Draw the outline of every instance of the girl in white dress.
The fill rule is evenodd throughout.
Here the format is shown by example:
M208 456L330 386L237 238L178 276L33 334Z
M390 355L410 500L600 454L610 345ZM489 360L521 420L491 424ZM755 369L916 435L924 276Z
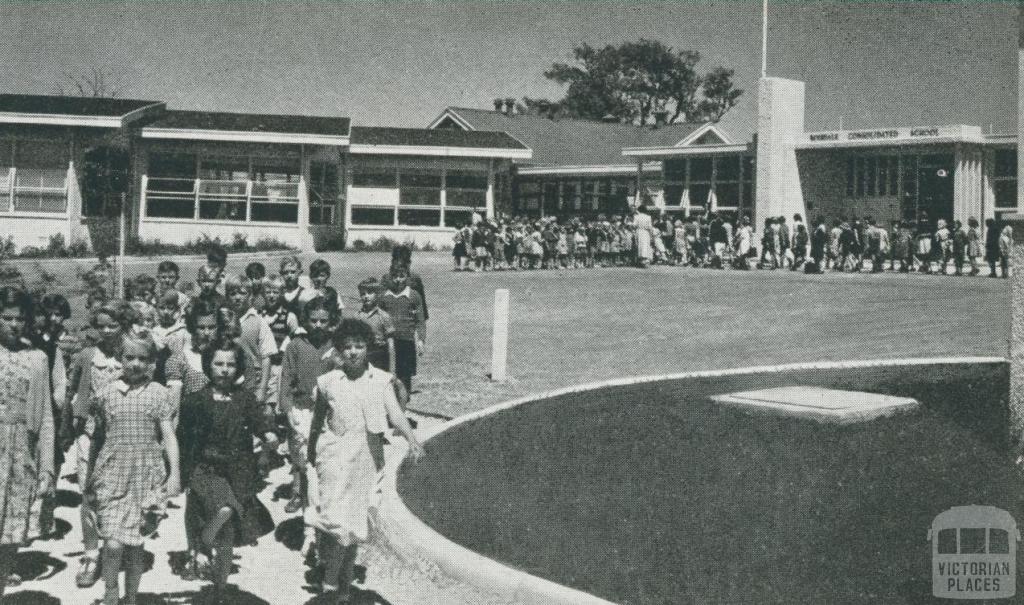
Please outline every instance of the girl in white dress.
M310 504L305 521L319 531L320 553L325 566L324 591L337 593L337 603L347 603L358 544L367 540L369 527L369 510L373 504L377 470L372 446L381 444L388 418L409 443L409 454L417 461L425 454L397 402L391 374L366 363L367 346L374 341L371 327L359 319L343 319L333 337L336 369L320 376L314 389L314 413L308 449L309 460L316 480L309 485Z

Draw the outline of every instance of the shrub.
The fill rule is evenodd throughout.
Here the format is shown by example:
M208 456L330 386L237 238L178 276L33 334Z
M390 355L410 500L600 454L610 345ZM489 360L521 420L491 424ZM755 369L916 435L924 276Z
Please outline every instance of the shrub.
M323 237L318 239L315 243L316 244L315 249L317 252L332 251L340 251L345 249L345 235L340 231L332 231Z
M50 236L46 250L46 255L55 258L60 258L68 256L68 253L64 236L60 233L55 233Z
M75 239L68 247L67 252L70 257L75 258L80 258L88 256L90 251L88 244L85 240L79 239Z
M246 234L239 232L235 232L232 237L231 245L227 247L231 251L243 251L248 249L249 247Z
M0 238L0 262L15 256L15 245L13 240L13 236L10 235L5 238Z
M281 241L274 237L261 237L250 247L245 250L267 251L291 250L293 247Z
M32 259L39 258L45 258L47 255L47 250L36 246L25 246L20 249L18 256L21 258L28 258Z
M367 250L367 246L366 242L360 239L356 239L352 244L351 250L355 252L363 252Z

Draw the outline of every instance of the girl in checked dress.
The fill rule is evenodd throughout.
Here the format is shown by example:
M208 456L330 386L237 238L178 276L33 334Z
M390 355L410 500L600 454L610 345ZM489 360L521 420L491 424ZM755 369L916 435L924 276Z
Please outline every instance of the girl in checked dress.
M0 288L0 598L4 591L17 549L27 541L32 507L35 499L52 493L54 484L54 422L50 406L50 382L48 362L45 352L24 346L23 336L32 311L30 297L22 291L10 287Z
M86 481L85 497L94 501L99 535L105 540L102 552L102 574L105 585L104 605L135 605L141 577L144 569L143 540L155 531L158 514L166 499L180 493L179 450L173 424L175 408L168 389L152 380L157 348L150 338L126 337L121 348L122 377L99 392L93 407L97 433L103 437L94 441L94 452L100 442L90 477ZM119 581L122 559L126 559L125 598L120 600ZM165 454L170 471L165 470Z
M307 522L318 530L320 537L320 554L325 567L323 586L325 593L336 593L336 603L347 603L358 546L368 538L369 514L376 489L376 468L372 443L379 444L389 419L409 443L410 453L416 461L424 455L424 450L415 437L396 399L391 374L366 363L367 346L373 341L372 327L360 320L343 318L333 337L337 368L319 377L314 392L315 407L308 449L311 482L309 488L310 505L307 514Z

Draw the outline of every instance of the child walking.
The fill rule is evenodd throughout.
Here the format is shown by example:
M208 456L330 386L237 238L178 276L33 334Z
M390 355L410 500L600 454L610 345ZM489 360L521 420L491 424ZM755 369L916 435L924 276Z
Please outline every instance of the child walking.
M53 492L55 472L54 465L54 421L51 409L50 377L46 354L23 343L28 324L32 315L32 300L26 293L11 287L0 288L0 598L2 598L16 551L28 540L33 503L37 498L50 496Z
M213 604L235 603L238 598L227 591L235 547L255 544L257 539L275 528L270 514L256 496L262 487L253 446L253 438L262 439L266 449L274 449L278 441L271 424L251 392L238 384L238 378L245 373L246 356L240 345L224 338L204 351L202 358L203 369L211 382L200 391L191 395L182 403L180 430L188 486L186 528L195 544L212 560Z
M173 425L175 410L168 389L151 380L157 349L151 339L126 337L121 348L120 361L123 369L121 378L100 391L92 407L97 429L104 437L97 453L91 476L87 480L85 497L95 501L98 533L104 541L102 571L105 587L103 605L136 605L140 580L144 569L143 540L155 531L155 515L167 498L176 496L180 492L179 449ZM125 597L120 599L119 580L123 558L125 562ZM170 470L165 469L165 456Z
M367 348L373 337L369 326L360 320L346 319L341 322L332 339L338 367L318 378L315 390L315 407L308 451L311 473L315 473L317 485L310 490L311 508L309 519L319 532L321 553L325 568L323 588L326 593L336 595L335 603L348 603L350 586L359 543L367 541L369 526L368 517L375 490L377 470L371 444L381 439L389 418L409 444L409 454L418 461L424 453L396 400L390 374L366 363Z

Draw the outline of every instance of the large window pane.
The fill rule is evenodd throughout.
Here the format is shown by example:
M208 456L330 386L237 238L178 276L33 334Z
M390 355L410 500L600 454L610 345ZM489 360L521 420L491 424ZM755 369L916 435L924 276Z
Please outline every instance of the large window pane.
M995 158L994 177L1012 177L1017 175L1017 154L1016 150L1010 149L998 150L995 153Z
M689 190L689 202L691 206L706 206L708 202L708 198L711 188L710 184L697 184L691 183Z
M736 207L740 204L739 183L720 183L716 185L715 192L718 206L731 207Z
M15 194L15 210L26 212L39 212L62 213L66 211L66 195L62 192L40 191L34 191L30 190L26 191L18 190Z
M689 160L690 164L690 171L689 178L690 182L712 181L712 158L692 158Z
M400 225L409 226L440 226L440 210L429 209L399 208L398 221Z
M663 163L663 170L665 181L672 181L681 182L685 180L686 159L676 159L674 160L665 160Z
M440 189L442 184L442 178L440 174L427 174L403 173L401 176L401 185L404 189L405 187L428 188L433 188Z
M233 181L245 181L249 179L249 161L247 157L202 157L199 175L201 179Z
M197 177L196 168L196 158L194 154L178 153L150 153L148 167L148 174L150 178L156 177L160 178L193 180Z
M397 188L397 171L393 169L380 169L376 170L362 169L354 172L352 181L353 187L360 188Z
M246 221L246 202L232 202L217 200L210 200L200 199L200 219L235 221Z
M440 206L440 189L434 189L407 187L403 185L400 191L399 204L404 205L431 205Z
M486 191L488 184L486 174L482 174L451 171L446 174L446 186L448 190L455 189L472 189Z
M716 159L716 181L735 181L740 179L740 160L739 156L731 157L721 157Z
M254 181L263 182L292 182L296 183L299 181L300 167L298 160L281 160L261 158L254 159L252 168Z
M351 208L352 225L363 225L388 226L393 225L394 219L394 209L388 208L355 207Z
M680 185L666 185L664 189L665 206L677 206L681 205L682 201L683 187Z
M260 203L252 202L251 221L258 221L292 223L297 223L298 217L298 204L272 203Z
M471 223L473 210L467 209L458 209L446 208L445 213L445 226L458 228L465 224Z
M1000 180L994 181L995 205L998 208L1017 208L1017 182L1015 178L1011 180Z
M451 206L464 206L477 207L486 205L486 191L458 190L448 189L446 193L446 205Z
M190 197L186 199L180 198L173 198L156 195L147 195L146 204L146 216L154 218L171 218L190 219L194 217L194 198Z
M0 139L0 169L5 171L14 165L13 152L13 142L10 140Z

